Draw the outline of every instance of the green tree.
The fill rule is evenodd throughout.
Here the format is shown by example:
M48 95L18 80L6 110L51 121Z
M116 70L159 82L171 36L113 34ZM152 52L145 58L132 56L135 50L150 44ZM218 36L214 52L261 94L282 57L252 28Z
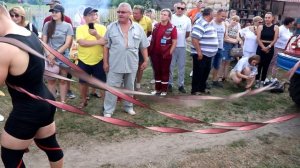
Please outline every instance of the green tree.
M115 7L117 7L120 3L125 2L129 3L132 7L135 5L141 5L145 7L146 8L150 8L154 5L152 5L152 0L112 0L111 5Z
M18 0L4 0L5 3L18 3Z

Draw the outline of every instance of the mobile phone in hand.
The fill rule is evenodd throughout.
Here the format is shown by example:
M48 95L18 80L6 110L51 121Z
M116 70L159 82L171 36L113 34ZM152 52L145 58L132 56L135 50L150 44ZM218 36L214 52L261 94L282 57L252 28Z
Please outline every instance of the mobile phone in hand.
M89 29L94 29L94 23L89 23L88 25Z

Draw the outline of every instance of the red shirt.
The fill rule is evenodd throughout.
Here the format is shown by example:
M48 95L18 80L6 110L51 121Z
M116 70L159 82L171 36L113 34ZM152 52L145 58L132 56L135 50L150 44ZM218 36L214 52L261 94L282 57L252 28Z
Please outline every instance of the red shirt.
M73 28L73 26L71 19L67 16L64 16L64 21L71 24ZM52 16L50 15L51 16L47 16L44 20L43 25L47 22L52 20Z
M161 40L163 37L167 28L170 26L168 25L163 25L159 24L156 32L157 32L155 36L156 36L155 38L154 47L152 48L154 53L160 53L161 51ZM172 40L173 39L177 39L177 30L178 29L174 28L173 29L170 36ZM155 34L151 35L154 36L154 35Z

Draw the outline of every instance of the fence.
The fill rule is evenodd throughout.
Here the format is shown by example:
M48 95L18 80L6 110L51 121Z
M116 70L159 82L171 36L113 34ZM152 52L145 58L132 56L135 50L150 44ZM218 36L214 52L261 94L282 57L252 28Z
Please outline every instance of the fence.
M43 5L37 5L19 4L7 4L8 9L9 9L15 6L20 5L25 9L26 13L26 18L31 22L37 27L39 31L42 31L43 23L44 18L48 16L50 14L49 11L49 6ZM110 8L108 9L99 9L100 21L102 24L107 25L112 22L117 20L117 9L115 8ZM75 20L75 13L78 12L78 9L72 9L66 8L65 10L65 14L71 18L74 23ZM159 18L159 13L157 10L157 18Z

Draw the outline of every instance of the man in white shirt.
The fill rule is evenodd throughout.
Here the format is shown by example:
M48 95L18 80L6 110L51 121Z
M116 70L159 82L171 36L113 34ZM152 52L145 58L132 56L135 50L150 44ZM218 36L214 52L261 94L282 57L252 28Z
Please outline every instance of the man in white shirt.
M186 38L190 36L191 28L191 20L185 15L184 14L186 10L186 3L184 2L179 2L175 4L175 8L176 12L172 16L171 23L176 26L177 30L177 44L172 56L172 62L171 60L170 70L169 85L168 89L171 93L172 89L173 81L173 72L175 68L175 66L178 66L178 90L182 93L186 93L186 91L184 87L185 65L186 61Z
M223 87L223 85L219 82L218 81L218 72L220 68L221 61L223 56L222 53L224 49L223 45L224 43L224 39L226 28L224 20L225 21L227 14L227 12L223 9L219 9L212 23L217 32L219 45L217 54L213 57L212 62L212 86L215 87Z

